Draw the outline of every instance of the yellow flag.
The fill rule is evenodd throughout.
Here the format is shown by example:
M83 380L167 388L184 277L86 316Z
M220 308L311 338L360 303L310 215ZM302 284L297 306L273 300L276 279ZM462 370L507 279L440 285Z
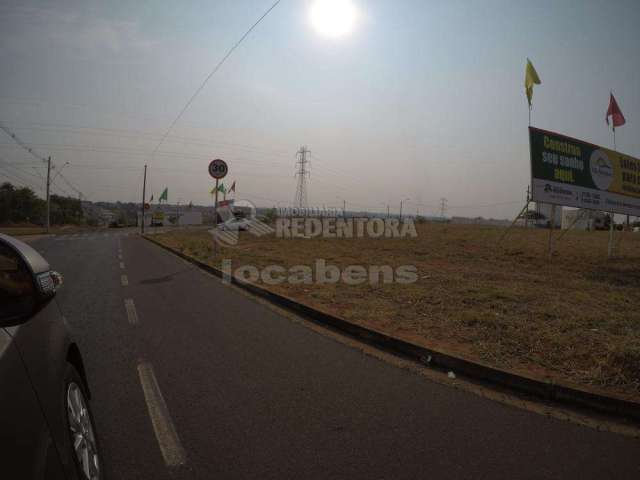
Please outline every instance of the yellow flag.
M525 86L526 94L528 101L530 107L532 103L533 89L533 84L541 84L541 81L534 67L528 58L525 73Z

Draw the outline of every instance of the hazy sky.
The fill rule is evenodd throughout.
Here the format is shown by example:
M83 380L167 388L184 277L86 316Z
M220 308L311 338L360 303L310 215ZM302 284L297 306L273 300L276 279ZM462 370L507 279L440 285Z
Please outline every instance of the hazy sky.
M234 53L203 90L154 157L150 155L164 131L221 57L274 1L58 1L30 2L21 0L0 5L0 120L44 156L52 155L57 166L70 161L61 174L92 200L139 201L143 164L149 163L148 191L158 196L163 187L169 186L169 200L207 204L212 183L206 172L208 159L221 157L231 165L227 183L237 180L237 197L265 206L291 204L295 193L295 151L305 143L311 151L310 205L341 206L344 198L348 209L394 209L406 197L408 211L434 214L441 197L448 198L449 215L512 217L521 207L529 177L527 107L523 84L526 57L531 58L544 84L535 88L532 124L610 147L612 141L603 119L612 89L629 123L618 130L618 148L640 158L640 1L465 1L353 0L359 14L353 32L337 39L322 36L311 27L308 16L312 0L283 0ZM0 131L0 174L18 175L42 189L43 167ZM53 191L69 188L59 176Z

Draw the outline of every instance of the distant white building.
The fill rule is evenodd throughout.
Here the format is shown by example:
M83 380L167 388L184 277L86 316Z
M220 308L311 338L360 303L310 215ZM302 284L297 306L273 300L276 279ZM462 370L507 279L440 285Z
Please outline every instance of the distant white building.
M535 221L536 226L541 227L549 227L552 219L552 215L553 205L546 203L541 203L537 202L535 210L539 216ZM562 223L563 207L556 205L555 208L555 214L553 218L553 222L554 228L559 228Z
M583 209L576 209L570 210L564 209L562 217L562 229L591 230L603 229L606 228L607 220L607 216L605 213L593 210Z

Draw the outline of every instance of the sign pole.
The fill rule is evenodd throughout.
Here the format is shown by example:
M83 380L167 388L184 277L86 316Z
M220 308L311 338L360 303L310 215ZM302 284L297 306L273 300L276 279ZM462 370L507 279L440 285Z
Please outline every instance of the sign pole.
M209 163L208 170L209 174L216 180L214 194L215 192L214 205L214 231L217 227L218 223L218 216L217 212L218 202L218 198L219 180L227 175L228 171L228 166L224 160L218 159L214 159ZM217 242L214 238L213 247L213 256L216 257L217 247Z
M216 178L215 187L214 211L214 228L216 228L218 223L217 221L218 219L217 213L218 199L218 189L219 179ZM217 244L216 240L214 242L213 249L213 253L214 257L216 256Z

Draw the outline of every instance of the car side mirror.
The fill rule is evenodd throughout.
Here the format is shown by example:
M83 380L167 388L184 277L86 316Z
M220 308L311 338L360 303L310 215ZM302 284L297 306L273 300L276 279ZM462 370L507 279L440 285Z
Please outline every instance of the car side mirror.
M0 234L0 327L16 325L25 322L38 310L51 300L62 283L62 276L58 273L51 270L49 264L40 254L27 244L7 235Z

